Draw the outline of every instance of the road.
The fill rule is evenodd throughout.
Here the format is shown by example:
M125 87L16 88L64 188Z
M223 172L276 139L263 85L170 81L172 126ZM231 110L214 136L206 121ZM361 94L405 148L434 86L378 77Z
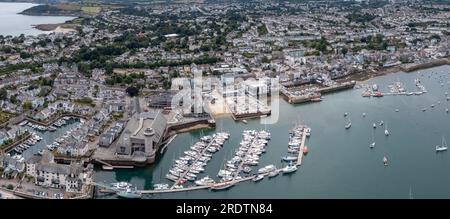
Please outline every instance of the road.
M12 192L6 191L2 189L0 189L1 198L4 199L22 199L19 197L15 196Z

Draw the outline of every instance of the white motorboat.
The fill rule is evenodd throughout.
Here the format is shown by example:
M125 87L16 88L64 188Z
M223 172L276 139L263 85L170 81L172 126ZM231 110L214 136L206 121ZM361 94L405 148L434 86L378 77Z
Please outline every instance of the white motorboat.
M205 177L199 180L195 180L197 181L193 182L197 185L201 186L210 185L215 183L213 179L208 176Z
M274 170L276 170L276 169L275 165L268 165L264 167L259 169L258 172L260 174L262 174L270 172Z
M289 165L288 165L281 170L284 173L282 174L286 174L294 172L299 168L291 162L290 161Z
M252 180L252 181L257 182L263 179L264 177L264 175L256 175Z

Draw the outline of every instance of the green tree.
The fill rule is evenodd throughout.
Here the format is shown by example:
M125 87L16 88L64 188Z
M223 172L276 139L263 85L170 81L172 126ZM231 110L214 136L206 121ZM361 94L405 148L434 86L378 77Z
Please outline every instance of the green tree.
M7 90L5 88L1 88L3 89L0 89L0 100L5 100L7 97Z
M28 110L32 108L32 103L30 101L26 101L24 102L22 107L24 108L22 109Z

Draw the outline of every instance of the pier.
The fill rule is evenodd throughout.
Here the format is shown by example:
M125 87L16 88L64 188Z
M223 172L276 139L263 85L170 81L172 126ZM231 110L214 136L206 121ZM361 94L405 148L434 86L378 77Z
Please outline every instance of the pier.
M305 127L304 126L302 133L302 137L301 135L302 140L301 144L300 144L298 156L296 165L299 166L302 164L303 155L304 155L303 151L305 146L306 138L306 130L309 128Z

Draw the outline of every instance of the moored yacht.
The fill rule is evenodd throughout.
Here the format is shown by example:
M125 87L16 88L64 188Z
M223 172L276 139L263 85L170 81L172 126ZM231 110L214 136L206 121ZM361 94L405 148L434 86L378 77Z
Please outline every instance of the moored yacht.
M436 152L439 152L446 151L448 148L444 137L442 137L442 143L441 145L437 145L436 148Z

